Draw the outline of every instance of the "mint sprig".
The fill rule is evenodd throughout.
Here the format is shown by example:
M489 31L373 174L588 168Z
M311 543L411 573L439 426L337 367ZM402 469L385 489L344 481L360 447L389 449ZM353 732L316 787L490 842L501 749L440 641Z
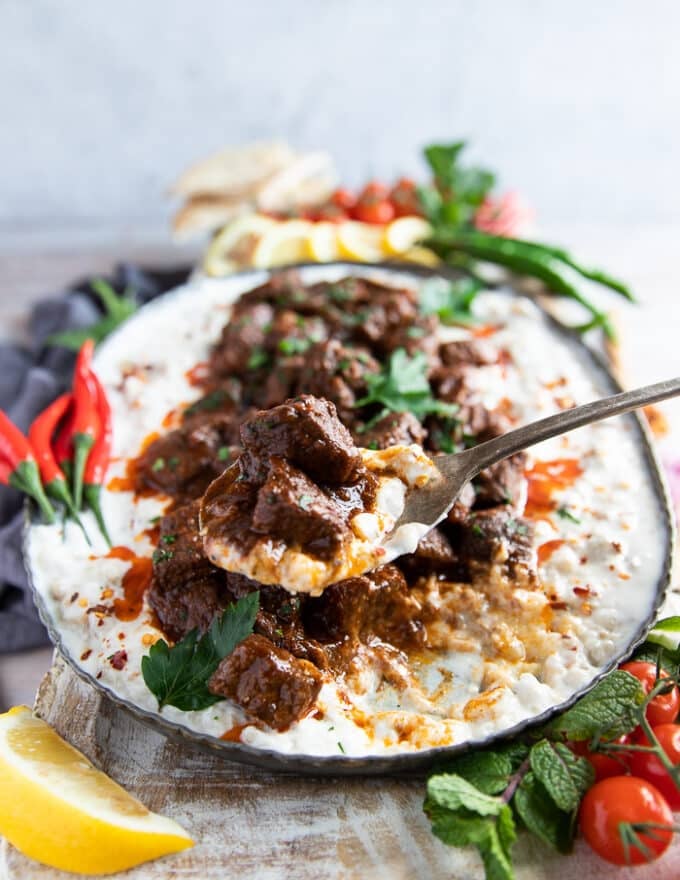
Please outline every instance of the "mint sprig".
M184 711L192 711L204 709L223 699L209 691L207 685L210 678L222 659L230 654L241 641L253 632L254 623L259 607L259 592L255 591L243 597L226 609L221 616L215 618L207 632L200 636L198 630L193 630L171 647L161 638L150 649L148 655L142 658L141 669L145 683L158 700L159 709L168 704Z

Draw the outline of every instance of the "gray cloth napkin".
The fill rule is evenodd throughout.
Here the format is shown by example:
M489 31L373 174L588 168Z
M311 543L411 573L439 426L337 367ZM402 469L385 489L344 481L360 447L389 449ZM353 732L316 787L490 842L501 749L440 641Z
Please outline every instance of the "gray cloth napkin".
M29 324L29 344L24 347L14 344L0 344L0 406L24 432L37 414L57 396L70 386L75 354L63 348L46 345L46 340L51 334L69 329L87 327L101 318L101 305L87 282L82 282L66 292L38 303L31 314ZM34 606L22 558L23 507L21 493L0 485L0 653L16 651L46 644L48 639ZM189 271L185 268L169 271L153 271L122 263L109 281L118 292L130 289L140 305L185 281Z

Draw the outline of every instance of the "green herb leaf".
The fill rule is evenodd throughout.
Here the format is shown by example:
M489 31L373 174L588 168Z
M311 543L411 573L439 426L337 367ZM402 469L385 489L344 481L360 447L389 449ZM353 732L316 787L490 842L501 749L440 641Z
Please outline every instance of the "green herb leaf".
M419 307L422 314L427 315L437 315L444 324L460 324L467 325L475 322L475 317L471 308L473 301L482 288L481 283L473 279L466 278L455 281L449 281L439 278L431 278L422 283L419 290Z
M608 739L613 739L633 729L638 723L637 710L644 700L645 695L640 682L629 673L622 670L615 670L597 684L593 690L587 694L555 721L551 726L551 731L567 739L577 741L588 740L598 735Z
M123 295L119 296L107 281L100 279L92 279L89 284L101 300L105 313L100 320L85 328L69 330L51 335L47 340L48 345L59 346L73 350L78 351L86 339L91 338L98 344L137 310L137 305L130 291L126 291Z
M514 842L514 824L509 806L504 806L504 820L500 815L498 821L491 826L488 836L478 846L484 867L486 880L514 880L515 876L509 851L504 842L509 836L511 828Z
M231 399L224 389L218 388L193 403L183 412L185 418L198 412L209 411L216 411L220 409L226 401Z
M303 338L292 337L288 338L285 338L279 341L278 346L279 351L286 355L300 354L306 352L312 344L312 340L308 338Z
M500 812L504 805L500 799L484 793L460 776L451 773L435 774L429 778L427 785L427 794L429 799L439 806L453 811L463 808L482 816L497 816Z
M370 373L365 376L369 394L356 402L355 406L359 407L377 404L383 408L373 421L376 421L389 411L398 412L410 412L419 418L431 413L451 415L459 410L457 405L444 403L434 398L427 378L428 366L426 355L422 352L417 352L411 359L401 347L392 353L388 362L380 373Z
M224 657L231 653L238 643L252 633L255 619L259 605L259 591L247 595L226 609L220 617L214 619L209 630L199 639L198 630L193 630L171 648L162 638L151 646L148 655L142 658L141 669L145 683L158 700L159 706L171 705L184 711L202 710L224 698L211 694L207 687L208 680Z
M269 363L269 355L265 350L259 347L255 347L249 357L247 364L247 369L257 369L263 367Z
M513 798L513 807L529 831L550 846L563 853L569 852L572 846L574 830L573 816L559 809L531 770L522 780Z
M530 753L530 762L532 770L558 808L566 812L571 812L577 808L585 791L595 782L595 775L592 766L585 758L577 756L564 744L543 739L533 746Z
M569 520L576 524L580 524L581 520L574 515L567 507L562 506L557 509L557 513L560 518Z
M472 751L462 755L447 766L447 772L458 775L487 795L493 795L502 792L506 787L513 770L513 765L510 755L501 752L491 751L478 752Z

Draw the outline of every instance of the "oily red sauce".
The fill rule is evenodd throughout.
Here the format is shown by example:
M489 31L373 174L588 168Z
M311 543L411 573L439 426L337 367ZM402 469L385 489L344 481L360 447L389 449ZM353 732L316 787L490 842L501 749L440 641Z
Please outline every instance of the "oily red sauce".
M210 365L208 361L201 361L185 372L185 377L191 386L202 386L209 377L210 373Z
M535 463L533 468L525 472L528 483L528 495L524 515L536 519L545 519L557 506L552 496L554 492L570 487L583 472L582 468L578 460L565 458Z
M540 545L537 550L537 556L539 564L548 560L559 548L565 544L565 541L561 539L554 539L546 542Z
M124 598L115 598L114 603L114 614L120 621L128 621L136 619L141 612L144 595L150 584L153 572L152 558L136 556L129 548L122 546L116 546L111 549L106 556L127 561L131 563L122 580Z
M160 437L160 433L156 431L147 435L142 442L138 457L129 459L127 463L125 476L112 477L107 484L107 490L117 492L129 491L134 492L139 496L152 496L158 494L151 489L139 491L136 478L136 471L138 459L151 444Z
M241 725L235 725L223 733L220 737L220 739L230 742L240 742L242 732L249 724L243 724Z
M471 333L474 338L487 338L493 335L501 329L501 325L485 324L487 325L482 325L472 328Z

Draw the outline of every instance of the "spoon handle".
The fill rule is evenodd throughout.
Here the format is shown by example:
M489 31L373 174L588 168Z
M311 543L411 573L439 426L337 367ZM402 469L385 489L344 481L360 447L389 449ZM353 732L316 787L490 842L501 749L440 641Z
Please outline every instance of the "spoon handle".
M437 457L437 465L443 472L447 469L445 459L450 460L452 467L456 458L455 470L460 470L461 455L468 459L467 464L470 469L469 478L476 475L479 471L520 451L545 440L599 420L626 413L638 408L680 395L680 377L671 379L607 397L567 410L526 425L458 454Z

